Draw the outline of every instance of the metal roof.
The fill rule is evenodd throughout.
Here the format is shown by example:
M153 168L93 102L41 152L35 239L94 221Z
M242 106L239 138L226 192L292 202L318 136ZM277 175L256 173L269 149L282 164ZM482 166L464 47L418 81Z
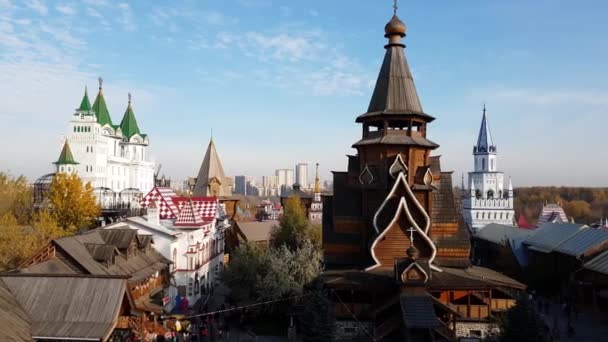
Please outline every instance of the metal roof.
M524 242L525 244L545 250L552 250L559 245L575 234L581 229L587 227L586 225L569 223L546 223L536 229L534 234Z
M278 225L280 223L277 221L250 221L252 222L244 221L237 221L236 224L240 230L244 235L248 241L257 242L270 241L271 232L273 227Z
M504 246L506 246L507 241L526 239L535 233L535 230L524 229L513 226L498 224L494 223L490 223L482 228L475 234L475 238L483 240Z
M401 295L400 299L400 303L402 314L402 316L405 326L409 328L433 328L439 326L439 322L434 309L432 297L424 292L423 294L411 295Z
M590 270L607 275L608 275L608 251L604 251L604 252L592 259L588 262L583 265L583 268Z
M608 241L608 231L594 228L586 228L579 230L562 243L555 247L553 251L576 257L586 254L587 252L595 247Z

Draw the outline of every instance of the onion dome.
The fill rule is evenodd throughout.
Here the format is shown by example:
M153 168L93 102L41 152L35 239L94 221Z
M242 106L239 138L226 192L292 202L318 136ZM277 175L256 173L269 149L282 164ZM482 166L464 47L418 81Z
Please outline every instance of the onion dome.
M395 35L405 36L406 30L406 26L404 22L402 22L396 14L394 14L390 21L385 25L385 33L387 36L390 35Z
M412 259L416 259L418 256L418 251L412 244L406 251L407 256Z

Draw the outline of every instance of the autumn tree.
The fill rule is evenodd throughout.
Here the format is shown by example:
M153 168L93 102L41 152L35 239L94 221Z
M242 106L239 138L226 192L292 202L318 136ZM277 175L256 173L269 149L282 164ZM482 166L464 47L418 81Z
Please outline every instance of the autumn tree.
M26 224L30 221L32 214L32 188L24 176L14 177L4 172L0 172L0 216L9 213L16 219L19 224Z
M279 220L279 225L272 228L271 236L272 246L277 248L285 244L290 250L295 250L304 243L304 241L310 240L311 235L308 218L306 216L305 209L298 196L290 196L285 202L283 214Z
M32 219L29 225L20 225L14 215L10 213L6 213L0 217L0 269L10 269L15 268L31 256L46 243L53 239L65 236L66 232L58 226L52 214L46 211L42 211L33 215Z
M100 214L100 209L97 203L90 183L83 184L80 178L75 174L68 175L63 173L58 173L54 177L49 190L49 195L48 208L56 218L58 225L68 233L73 233L81 229L89 228L94 224L95 220Z

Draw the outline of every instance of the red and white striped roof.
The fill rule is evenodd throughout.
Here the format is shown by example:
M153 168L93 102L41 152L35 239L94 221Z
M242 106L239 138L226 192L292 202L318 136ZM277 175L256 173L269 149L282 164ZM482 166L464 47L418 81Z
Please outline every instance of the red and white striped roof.
M148 208L151 202L154 202L157 208L159 208L159 219L174 219L178 217L179 211L172 198L177 196L174 191L170 188L166 187L154 187L148 194L143 197L140 203L143 208Z

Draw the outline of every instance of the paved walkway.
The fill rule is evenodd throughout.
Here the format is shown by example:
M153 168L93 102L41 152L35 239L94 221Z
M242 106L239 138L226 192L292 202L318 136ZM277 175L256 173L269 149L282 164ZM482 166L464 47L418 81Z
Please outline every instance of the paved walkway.
M549 303L549 313L540 313L549 327L553 329L556 323L559 331L559 341L586 342L603 342L608 340L608 314L586 310L576 315L571 313L571 324L574 328L574 335L568 338L567 329L568 319L561 306L555 303Z

